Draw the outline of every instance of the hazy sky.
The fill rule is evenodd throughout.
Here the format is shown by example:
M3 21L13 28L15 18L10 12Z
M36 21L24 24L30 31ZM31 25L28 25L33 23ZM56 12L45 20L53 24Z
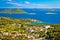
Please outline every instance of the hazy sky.
M14 7L27 8L60 8L60 0L0 0L0 8L7 7L11 7L9 8Z

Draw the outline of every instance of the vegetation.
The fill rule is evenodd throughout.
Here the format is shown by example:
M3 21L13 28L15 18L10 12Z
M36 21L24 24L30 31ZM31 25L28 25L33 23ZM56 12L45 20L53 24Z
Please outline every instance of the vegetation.
M46 39L55 40L60 40L60 24L43 24L31 25L28 23L32 22L36 22L34 21L30 21L33 19L20 19L10 18L4 17L0 17L0 39L3 40L28 40L28 36L32 36L31 35L35 37L36 38L41 38L45 37ZM47 28L49 29L45 28L44 29L44 25L49 25L53 28ZM43 29L43 31L38 31L41 29ZM47 31L45 34L46 29ZM35 31L30 31L33 30ZM39 22L38 20L37 22ZM39 30L39 28L40 28L40 29Z
M54 27L54 29L50 29L52 28L48 29L47 36L52 40L60 40L60 24L53 24L55 25L50 25Z
M23 13L27 13L25 11L17 8L13 9L7 9L0 11L0 13L11 13L9 14L14 13L20 13L18 14L22 13L25 14Z

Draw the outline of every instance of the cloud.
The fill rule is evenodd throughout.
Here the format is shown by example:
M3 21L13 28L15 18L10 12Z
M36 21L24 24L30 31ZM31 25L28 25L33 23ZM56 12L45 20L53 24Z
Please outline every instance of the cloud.
M6 2L9 4L17 6L23 6L21 4L14 2Z
M25 4L30 4L30 2L26 1L25 0Z
M7 1L11 1L13 0L9 0Z
M39 4L31 3L27 1L23 2L25 3L23 4L17 2L14 2L11 0L10 1L6 3L10 4L15 6L13 7L25 8L60 8L60 6L53 5L45 4ZM28 5L27 6L27 4L28 4Z
M33 4L27 1L25 1L25 4L21 4L17 2L12 2L14 1L8 0L10 1L6 3L16 6L15 7L27 8L40 8L48 6L44 4ZM27 5L28 4L30 5Z

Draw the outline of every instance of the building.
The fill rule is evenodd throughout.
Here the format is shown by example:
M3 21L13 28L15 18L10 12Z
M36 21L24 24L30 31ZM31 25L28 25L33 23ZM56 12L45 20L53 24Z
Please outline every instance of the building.
M50 28L50 25L46 25L46 26L43 27L46 28L48 28L46 29Z

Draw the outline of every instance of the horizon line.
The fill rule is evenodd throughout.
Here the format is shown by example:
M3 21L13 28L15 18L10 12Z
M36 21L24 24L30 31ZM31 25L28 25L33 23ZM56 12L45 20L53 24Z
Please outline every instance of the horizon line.
M0 7L1 8L31 8L29 7ZM39 7L42 8L44 8L53 9L58 7ZM34 8L36 8L35 6ZM60 9L60 8L59 7L59 9Z

